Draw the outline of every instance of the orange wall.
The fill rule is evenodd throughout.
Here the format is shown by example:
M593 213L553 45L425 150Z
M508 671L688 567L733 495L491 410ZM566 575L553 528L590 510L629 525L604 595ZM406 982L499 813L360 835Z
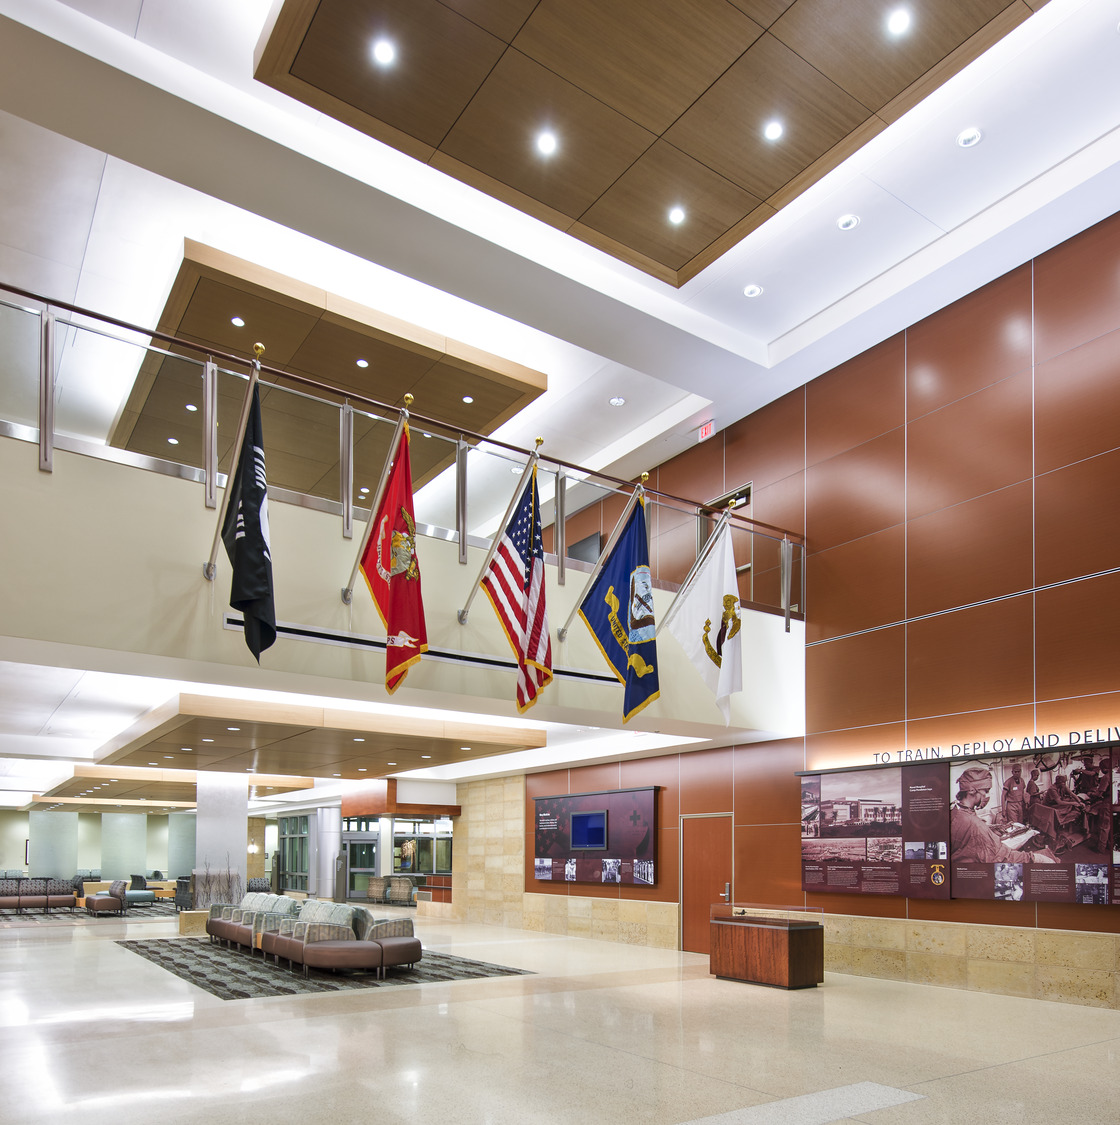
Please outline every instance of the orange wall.
M806 739L529 777L528 796L644 783L660 769L673 778L659 824L663 880L649 893L605 888L601 893L676 899L676 811L735 811L736 897L739 901L800 902L797 770L871 761L872 752L1120 724L1120 228L1118 214L751 415L657 470L649 485L679 495L711 497L752 480L754 519L806 534ZM1120 907L928 901L811 894L806 900L834 912L1120 931ZM527 855L526 890L565 893L535 882ZM689 792L699 793L697 809L682 809Z

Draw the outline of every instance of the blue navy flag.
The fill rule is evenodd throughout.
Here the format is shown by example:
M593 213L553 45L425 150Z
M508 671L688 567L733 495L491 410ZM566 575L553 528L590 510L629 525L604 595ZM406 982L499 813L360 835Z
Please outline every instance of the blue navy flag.
M625 684L624 723L659 697L653 595L649 564L644 500L642 496L634 506L626 526L580 607L579 612L618 679Z
M261 422L259 387L254 386L251 406L241 450L234 470L226 484L231 490L221 534L222 540L233 569L230 606L244 615L244 633L247 646L259 663L260 653L274 643L276 635L272 568L270 552L265 463Z

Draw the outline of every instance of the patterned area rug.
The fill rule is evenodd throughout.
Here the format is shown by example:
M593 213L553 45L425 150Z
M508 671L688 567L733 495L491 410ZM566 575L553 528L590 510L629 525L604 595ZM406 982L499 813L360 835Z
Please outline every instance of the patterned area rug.
M313 970L304 979L301 966L292 970L256 955L213 944L206 938L173 938L166 939L120 940L118 944L223 1000L315 993L360 988L388 987L511 975L531 975L527 971L425 950L421 961L411 969L401 966L390 968L386 980L377 980L374 972L332 972Z
M155 921L169 921L177 917L173 900L157 900L153 903L130 908L123 917L114 913L88 914L84 908L55 910L48 913L43 911L30 911L23 913L12 911L0 911L0 929L28 927L102 925L109 923L132 923Z

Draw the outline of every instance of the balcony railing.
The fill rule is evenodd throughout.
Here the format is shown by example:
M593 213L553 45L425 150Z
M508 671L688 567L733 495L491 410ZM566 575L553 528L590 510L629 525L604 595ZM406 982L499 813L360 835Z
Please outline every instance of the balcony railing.
M55 448L198 482L203 504L216 508L231 465L236 427L251 361L19 289L0 286L0 436L38 443L40 471L52 472ZM400 411L396 407L262 364L260 385L270 499L338 514L346 538L365 522ZM458 543L460 563L467 564L467 546L487 548L530 451L412 411L412 463L418 533ZM563 585L568 568L588 572L609 536L620 501L634 490L634 484L553 457L542 447L537 472L549 559ZM804 544L801 536L749 518L749 481L733 491L735 507L730 517L742 602L756 608L800 618L804 602ZM651 568L655 584L671 590L685 579L719 514L718 503L675 496L646 486Z

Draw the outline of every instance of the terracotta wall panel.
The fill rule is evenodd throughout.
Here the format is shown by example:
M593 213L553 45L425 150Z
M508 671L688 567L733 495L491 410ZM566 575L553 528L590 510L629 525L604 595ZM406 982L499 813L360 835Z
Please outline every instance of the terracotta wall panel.
M873 764L875 753L896 753L907 748L906 725L901 722L862 727L856 727L806 735L805 770L834 769Z
M1074 904L1038 903L1037 923L1040 928L1071 930L1082 930L1095 932L1120 933L1120 906L1089 906Z
M901 523L905 514L904 430L900 428L811 467L806 472L806 527L809 551L821 551Z
M806 633L808 642L822 640L901 621L905 615L905 527L900 524L826 551L809 555L806 561Z
M621 788L620 775L620 762L608 762L592 765L574 767L569 770L569 787L567 791L574 794L588 792L607 791Z
M561 769L531 774L527 774L525 780L529 823L532 823L531 802L536 798L571 792L569 785L569 770Z
M1037 695L1039 699L1056 699L1113 691L1120 682L1120 646L1117 642L1117 621L1120 614L1120 575L1113 574L1039 591L1037 595Z
M724 434L720 432L707 441L691 447L659 467L657 489L684 499L704 501L716 499L726 491L724 468Z
M1035 373L1035 444L1036 472L1043 473L1110 450L1120 445L1120 331L1114 331L1037 366Z
M907 750L939 748L946 758L953 752L954 745L986 743L990 749L997 739L1006 740L1035 733L1035 719L1034 704L1028 703L1009 707L995 707L961 713L940 715L912 719L907 722Z
M714 813L731 812L733 805L733 750L729 747L716 749L680 754L681 799L681 814Z
M766 825L800 822L800 789L795 773L804 768L804 739L796 738L736 747L733 756L734 778L734 821L736 825Z
M806 651L806 732L833 730L899 721L905 716L905 626L893 626L888 628L809 646Z
M1068 698L1039 702L1036 707L1036 723L1038 733L1059 733L1063 740L1069 739L1072 732L1078 732L1078 741L1107 741L1116 737L1116 731L1120 729L1120 690L1085 696L1079 695Z
M651 556L650 560L651 570L655 582L682 583L696 559L696 519L688 519L677 524L673 529L654 534L650 544Z
M806 463L810 465L832 457L903 425L905 420L905 389L906 336L900 333L809 383L806 388Z
M1035 261L1035 336L1036 362L1041 362L1120 327L1120 213L1038 257Z
M1038 476L1035 482L1037 584L1042 586L1114 568L1120 567L1120 523L1116 510L1120 492L1120 449Z
M772 483L755 489L752 496L751 517L760 522L785 531L803 535L805 528L805 472L797 472ZM757 541L761 534L756 539L755 553L765 549ZM772 551L775 539L771 537L770 541Z
M909 623L907 627L907 717L912 719L1030 702L1033 697L1033 597L1025 595Z
M907 414L912 420L1030 367L1032 356L1031 321L1032 267L1029 262L970 295L967 300L958 301L911 327L906 334L906 362Z
M1032 372L1026 371L937 410L911 423L908 428L907 469L907 513L911 519L1030 478L1032 471Z
M911 618L1031 589L1034 583L1032 551L1033 522L1031 481L1026 481L909 521L907 529L907 613Z
M621 762L621 788L628 789L654 785L658 786L656 815L658 828L677 828L680 808L680 756L672 754L661 757Z
M733 901L776 906L800 905L804 900L801 884L799 852L800 848L800 821L796 823L762 826L739 826L734 829L734 876L732 890Z
M798 388L727 428L724 451L725 459L725 478L728 490L751 481L757 490L804 468L804 388Z
M830 893L805 893L804 898L807 906L823 908L827 914L855 914L872 917L905 918L908 900L898 896L849 895Z

